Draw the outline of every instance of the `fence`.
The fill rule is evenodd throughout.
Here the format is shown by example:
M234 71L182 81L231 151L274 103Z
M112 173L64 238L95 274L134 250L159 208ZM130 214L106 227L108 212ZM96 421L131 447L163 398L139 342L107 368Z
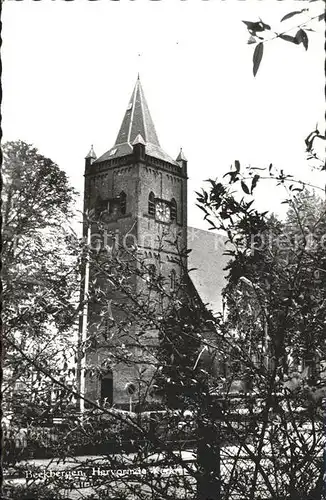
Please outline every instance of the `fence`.
M148 454L155 452L154 442L156 438L178 450L193 450L194 458L191 463L196 467L196 471L201 471L198 482L193 487L198 500L210 498L214 500L228 499L237 500L245 497L239 486L243 481L236 480L239 474L249 478L253 475L255 464L253 455L257 449L255 440L263 424L261 402L261 398L244 395L228 395L228 399L213 395L210 407L205 409L209 418L199 423L198 416L189 414L188 424L180 427L180 412L153 411L138 415L139 422L149 433L148 439L138 439L128 423L113 426L113 421L100 422L98 428L93 428L93 442L82 439L82 434L74 433L69 436L77 442L70 453L77 455L92 455L113 454L122 452L126 454L141 450ZM74 421L72 417L71 423L56 421L55 425L22 429L17 436L5 436L4 462L17 459L54 457L57 452L65 454L65 446L68 441L67 437L72 431ZM261 464L266 470L273 469L275 462L270 448L264 448ZM261 499L271 498L261 474L258 478ZM309 418L298 410L296 415L291 417L306 424L307 432L310 432ZM273 422L273 407L269 419ZM96 440L97 433L101 437L102 441ZM183 471L182 476L188 475ZM152 441L152 448L148 445ZM237 467L237 474L233 472Z

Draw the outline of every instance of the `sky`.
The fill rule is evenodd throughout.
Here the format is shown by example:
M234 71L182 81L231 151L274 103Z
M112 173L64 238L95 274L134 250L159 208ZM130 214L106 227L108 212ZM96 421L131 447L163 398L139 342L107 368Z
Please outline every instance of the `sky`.
M84 159L92 143L98 157L113 146L139 71L142 84L162 148L175 159L181 146L188 160L188 225L208 229L196 204L195 191L205 186L204 179L221 177L236 158L244 165L266 166L271 163L284 170L317 184L322 181L321 176L312 171L305 160L304 139L317 125L324 130L324 24L314 25L318 32L309 32L309 49L279 40L266 42L262 64L255 79L252 73L253 45L247 43L249 36L243 20L256 21L260 18L276 30L295 27L299 19L296 15L285 23L279 21L286 13L310 6L312 14L323 11L323 2L263 0L228 1L216 0L146 0L94 1L82 0L67 2L61 0L23 1L6 0L3 4L2 86L3 90L2 117L3 141L20 139L35 145L43 155L49 157L68 173L72 185L83 195ZM258 203L267 210L279 211L279 191L266 184L259 192Z

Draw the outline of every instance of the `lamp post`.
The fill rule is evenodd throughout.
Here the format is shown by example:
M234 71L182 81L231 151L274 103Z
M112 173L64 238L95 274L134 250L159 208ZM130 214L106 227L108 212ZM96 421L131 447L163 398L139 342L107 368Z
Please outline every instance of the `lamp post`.
M80 375L80 412L83 417L85 407L85 403L84 399L85 393L85 379L86 357L85 347L87 336L88 310L89 277L90 269L89 256L87 255L85 263L84 287L83 294L83 306L81 323L80 342L80 350L79 354L80 360L79 365ZM91 226L89 225L87 229L87 249L89 250L90 245L91 241Z

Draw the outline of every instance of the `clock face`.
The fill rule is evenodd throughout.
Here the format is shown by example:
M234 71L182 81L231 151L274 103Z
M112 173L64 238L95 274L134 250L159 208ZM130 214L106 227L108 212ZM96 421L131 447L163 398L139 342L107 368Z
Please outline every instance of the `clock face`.
M170 208L168 204L162 201L158 201L155 206L155 216L158 221L166 222L170 222Z

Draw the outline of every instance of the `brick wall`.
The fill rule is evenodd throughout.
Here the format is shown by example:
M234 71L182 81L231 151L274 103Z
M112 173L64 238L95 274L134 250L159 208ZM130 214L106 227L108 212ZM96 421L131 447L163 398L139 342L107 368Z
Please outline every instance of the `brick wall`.
M120 245L138 243L140 254L147 264L154 263L158 272L167 277L167 287L169 292L171 282L170 275L172 270L176 271L177 279L180 278L181 270L178 264L172 260L177 257L176 248L164 240L168 239L172 240L178 236L179 247L186 247L187 242L186 225L186 179L174 173L176 167L164 169L147 161L136 163L131 159L129 166L113 164L107 168L96 167L96 173L89 175L92 171L88 169L85 181L85 208L93 208L99 199L106 200L116 198L123 190L126 194L126 214L114 216L108 215L107 219L102 219L109 235L114 234ZM89 350L86 357L87 366L101 367L104 361L108 361L113 373L113 404L127 404L130 398L125 389L127 383L134 383L138 392L142 393L146 388L153 375L155 356L150 351L155 352L158 342L156 333L147 332L147 338L139 338L138 347L135 342L139 325L134 324L128 333L118 334L108 342ZM148 196L151 191L159 198L169 201L174 198L177 204L177 220L168 225L160 224L148 215ZM125 320L126 316L114 303L121 301L121 294L108 284L108 280L104 277L98 279L97 284L105 293L107 299L112 298L112 312L116 322ZM89 308L89 332L101 339L101 313L104 306L100 304L91 304ZM92 400L99 400L101 391L101 380L99 374L95 374L86 376L86 395ZM129 362L118 362L115 355L120 348L123 342L131 353ZM134 281L135 290L143 290L144 294L148 292L146 281L139 279ZM94 279L95 273L90 269L90 283ZM113 240L109 238L108 245L113 245ZM97 229L95 224L92 230L93 234ZM129 232L128 241L124 238ZM123 299L127 305L129 299ZM159 251L163 239L163 247ZM148 351L147 345L152 346Z

